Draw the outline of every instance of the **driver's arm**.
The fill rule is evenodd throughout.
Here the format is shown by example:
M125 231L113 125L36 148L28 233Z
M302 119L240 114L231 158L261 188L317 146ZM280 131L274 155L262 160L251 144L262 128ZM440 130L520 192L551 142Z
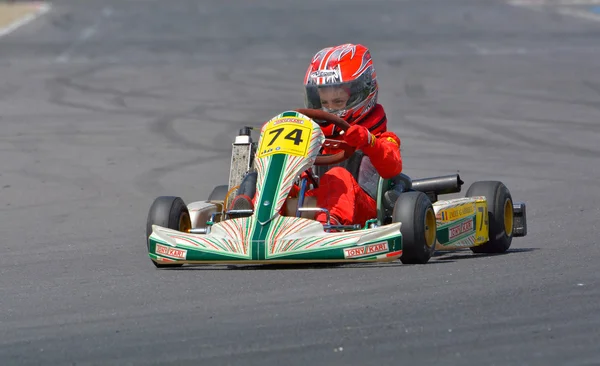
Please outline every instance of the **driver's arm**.
M366 155L370 158L371 162L382 178L387 179L394 177L402 172L402 160L400 150L400 139L394 132L384 132L376 135L371 135L369 143L361 148Z
M382 178L387 179L391 178L401 173L402 169L402 161L400 151L400 139L395 133L387 131L375 134L371 133L366 127L359 125L353 125L348 129L344 135L344 139L348 144L361 150L370 158L371 162Z

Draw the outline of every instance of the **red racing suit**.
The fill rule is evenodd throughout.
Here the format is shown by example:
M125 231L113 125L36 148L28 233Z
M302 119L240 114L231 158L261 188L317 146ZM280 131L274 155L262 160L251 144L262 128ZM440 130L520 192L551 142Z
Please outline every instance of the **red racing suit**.
M334 167L320 176L318 188L307 191L305 196L312 196L316 198L318 207L326 208L330 213L333 225L338 221L341 225L363 224L368 220L377 216L375 199L360 186L356 178L347 170L341 167ZM391 178L401 173L402 169L402 160L400 150L400 139L395 133L387 131L387 119L384 109L379 103L374 108L356 124L366 127L372 135L370 144L361 148L364 154L369 158L371 165L383 179ZM335 136L332 126L323 128L325 137L335 139L344 139L340 136ZM318 213L315 219L324 223L326 219L326 213Z

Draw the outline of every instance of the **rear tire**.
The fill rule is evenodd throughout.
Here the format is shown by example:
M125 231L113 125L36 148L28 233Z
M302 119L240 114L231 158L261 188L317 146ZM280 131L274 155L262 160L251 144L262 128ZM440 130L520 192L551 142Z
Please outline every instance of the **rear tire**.
M146 230L147 246L148 251L150 251L150 244L149 237L152 232L152 225L156 225L174 230L185 232L191 228L191 222L188 209L184 202L180 197L166 196L162 196L155 199L148 213ZM168 268L179 267L184 265L179 263L172 264L158 263L152 260L152 263L158 268Z
M421 192L412 191L401 193L394 206L392 217L392 222L402 222L400 230L402 235L402 254L400 259L403 264L423 264L427 263L435 251L436 239L436 232L437 228L436 223L435 212L431 202L425 193Z
M502 182L496 181L479 181L472 184L466 192L466 197L485 196L487 201L489 228L489 241L482 245L471 247L471 250L475 253L504 253L509 249L512 241L514 212L513 214L513 204L512 197L508 189Z

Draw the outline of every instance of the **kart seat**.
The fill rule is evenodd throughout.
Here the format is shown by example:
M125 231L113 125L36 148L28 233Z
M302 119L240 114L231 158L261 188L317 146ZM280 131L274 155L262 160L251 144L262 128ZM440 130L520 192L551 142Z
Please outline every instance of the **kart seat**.
M252 198L256 192L256 188L257 176L258 174L255 170L250 171L244 176L236 193L236 196L245 195Z
M410 177L403 173L401 173L391 178L387 179L380 178L381 182L381 191L378 193L382 208L379 219L383 222L388 217L392 215L395 203L400 193L411 190L412 188L412 181ZM257 171L251 170L244 176L236 193L236 196L243 195L250 197L254 197L256 191ZM350 164L344 164L347 169L349 168L352 174L358 177L358 169L363 156L361 153L353 155ZM286 213L290 216L295 216L295 209L297 206L297 200L290 200ZM317 167L317 172L323 173L328 167ZM315 203L311 201L307 201L304 206L314 207ZM308 216L308 212L301 215L304 217Z
M382 222L387 221L384 219L391 217L393 212L396 201L401 193L412 190L412 179L404 173L401 173L391 178L387 179L381 178L381 191L379 192L381 201L382 211L379 218Z

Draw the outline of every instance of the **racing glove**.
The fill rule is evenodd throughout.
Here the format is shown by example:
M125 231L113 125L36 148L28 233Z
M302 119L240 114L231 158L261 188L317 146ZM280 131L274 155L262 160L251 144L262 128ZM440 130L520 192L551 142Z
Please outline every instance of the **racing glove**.
M345 142L354 147L360 149L366 146L374 146L376 139L374 135L370 133L366 127L358 125L353 125L345 132L344 137Z

